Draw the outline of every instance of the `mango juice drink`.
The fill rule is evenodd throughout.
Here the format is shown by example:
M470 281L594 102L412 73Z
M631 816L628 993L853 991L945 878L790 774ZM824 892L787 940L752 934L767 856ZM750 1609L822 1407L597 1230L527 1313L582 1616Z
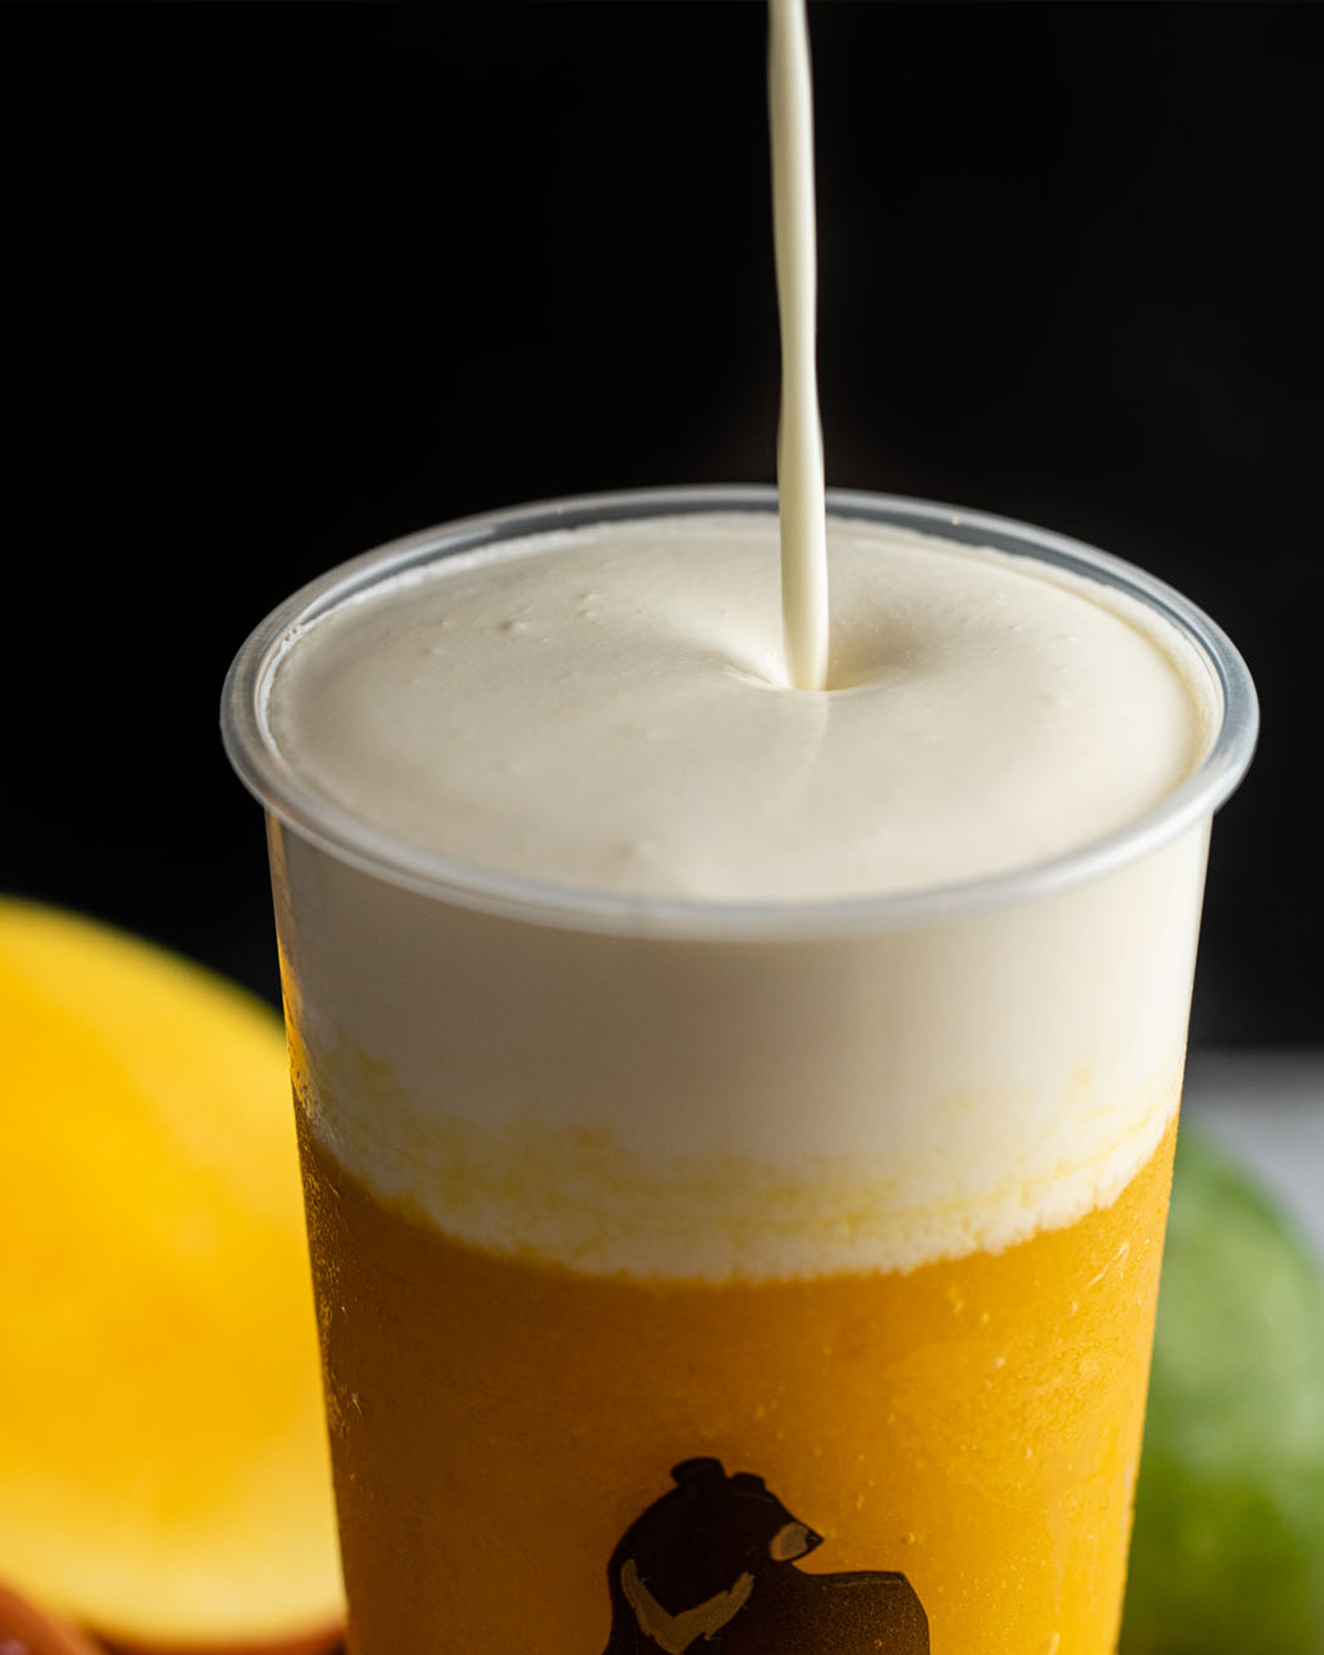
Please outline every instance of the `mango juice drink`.
M267 813L354 1655L424 1651L651 1652L1107 1655L1117 1636L1210 816L1241 776L1254 741L1254 692L1228 640L1181 598L1106 556L1006 521L877 497L838 496L829 526L834 638L826 691L788 689L782 657L774 497L750 489L608 497L478 518L371 555L304 590L253 635L226 687L230 754Z

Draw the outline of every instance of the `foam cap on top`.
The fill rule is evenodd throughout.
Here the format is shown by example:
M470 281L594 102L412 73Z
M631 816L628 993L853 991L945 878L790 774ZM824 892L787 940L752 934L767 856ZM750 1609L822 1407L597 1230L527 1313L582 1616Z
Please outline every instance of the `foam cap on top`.
M1160 800L1199 762L1207 735L1196 666L1143 609L1110 590L1027 561L880 526L834 521L830 534L835 633L827 692L790 690L782 663L775 519L735 516L626 523L542 536L452 558L351 601L301 633L276 672L267 714L273 735L311 784L354 816L395 838L456 860L564 886L706 901L801 901L903 891L977 878L1069 851L1126 823Z

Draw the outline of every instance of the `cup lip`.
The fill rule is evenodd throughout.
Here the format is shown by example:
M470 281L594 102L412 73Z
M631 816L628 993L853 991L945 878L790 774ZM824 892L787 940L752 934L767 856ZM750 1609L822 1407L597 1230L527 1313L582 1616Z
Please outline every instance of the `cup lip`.
M445 903L563 929L713 941L775 941L848 936L910 927L1040 898L1107 875L1158 850L1213 814L1239 784L1253 755L1259 728L1258 701L1249 671L1237 648L1211 618L1171 586L1119 557L1074 539L1011 518L906 496L833 488L826 493L830 516L888 522L1028 557L1122 592L1159 615L1200 657L1221 697L1221 723L1201 763L1171 793L1125 825L1070 851L987 876L891 893L820 899L739 901L631 896L522 877L428 852L371 826L308 786L281 753L267 727L264 704L273 669L302 630L340 603L409 569L497 542L604 521L736 511L776 512L778 491L769 485L708 485L643 489L572 496L468 516L400 538L337 565L293 593L254 628L229 667L221 698L221 739L236 774L269 814L334 858L378 878Z

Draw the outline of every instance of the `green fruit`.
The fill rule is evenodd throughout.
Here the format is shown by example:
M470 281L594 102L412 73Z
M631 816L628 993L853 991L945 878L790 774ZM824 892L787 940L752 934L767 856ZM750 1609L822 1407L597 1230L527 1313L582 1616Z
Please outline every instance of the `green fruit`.
M1178 1151L1144 1443L1120 1655L1324 1655L1324 1275L1306 1243L1232 1160L1183 1127Z

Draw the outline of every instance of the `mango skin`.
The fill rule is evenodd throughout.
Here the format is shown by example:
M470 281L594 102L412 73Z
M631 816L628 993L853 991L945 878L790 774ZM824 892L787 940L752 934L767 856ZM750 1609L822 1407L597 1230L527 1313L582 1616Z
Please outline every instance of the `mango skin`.
M16 1646L27 1655L101 1655L100 1648L84 1637L74 1628L53 1620L0 1582L0 1651Z
M1185 1125L1179 1137L1120 1653L1133 1655L1324 1655L1324 1272L1305 1240L1232 1158Z

